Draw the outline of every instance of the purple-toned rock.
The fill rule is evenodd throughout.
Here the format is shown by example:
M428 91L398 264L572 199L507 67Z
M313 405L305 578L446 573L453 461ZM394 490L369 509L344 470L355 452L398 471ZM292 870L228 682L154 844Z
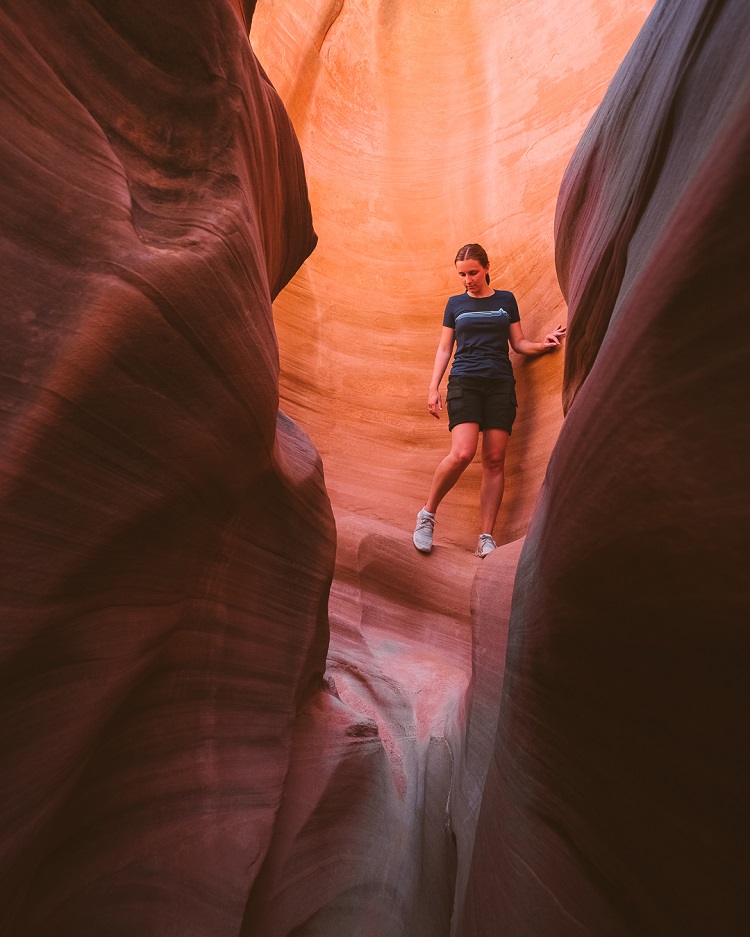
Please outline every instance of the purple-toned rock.
M564 179L558 210L558 267L572 316L566 366L567 417L548 469L543 497L529 531L517 576L500 721L482 808L461 935L678 937L739 934L747 931L746 739L750 736L747 559L750 550L747 493L750 272L750 8L741 0L717 4L697 1L657 5L587 131Z
M253 57L241 8L231 3L9 2L0 11L4 93L0 96L0 229L2 233L2 459L0 481L2 770L0 932L11 935L238 934L253 881L266 854L286 775L297 708L322 676L328 632L326 606L333 565L334 528L317 454L304 434L278 412L278 359L270 303L315 244L299 149L282 105Z

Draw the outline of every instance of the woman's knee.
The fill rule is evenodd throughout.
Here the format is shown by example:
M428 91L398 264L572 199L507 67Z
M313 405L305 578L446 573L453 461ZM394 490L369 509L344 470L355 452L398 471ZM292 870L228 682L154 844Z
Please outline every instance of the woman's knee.
M505 452L482 452L482 464L484 469L489 472L496 474L503 472L505 459Z
M474 457L476 451L476 447L472 448L470 446L460 445L455 447L451 450L450 457L455 465L463 470L467 468L471 463Z
M482 451L482 462L484 470L494 474L503 473L509 434L504 431L498 430L489 430L484 433Z
M455 466L462 471L469 466L473 459L477 449L479 427L475 424L466 423L456 425L452 432L451 449L449 457Z

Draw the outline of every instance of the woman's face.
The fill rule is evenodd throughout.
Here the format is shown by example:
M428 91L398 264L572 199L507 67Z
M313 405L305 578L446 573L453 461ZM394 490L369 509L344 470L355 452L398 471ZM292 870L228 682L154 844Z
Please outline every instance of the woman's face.
M456 262L456 269L464 284L466 291L471 295L476 295L482 293L485 289L487 285L486 276L489 270L489 264L485 267L477 259L469 259Z

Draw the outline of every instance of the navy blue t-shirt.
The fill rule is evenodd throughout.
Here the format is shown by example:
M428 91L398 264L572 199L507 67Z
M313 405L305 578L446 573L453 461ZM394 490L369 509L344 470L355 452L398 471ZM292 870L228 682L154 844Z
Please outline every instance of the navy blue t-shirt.
M444 326L455 330L456 349L450 374L495 378L514 378L508 352L509 325L513 322L520 322L520 317L516 300L511 291L495 290L492 296L477 298L466 293L450 297L447 303L443 321Z

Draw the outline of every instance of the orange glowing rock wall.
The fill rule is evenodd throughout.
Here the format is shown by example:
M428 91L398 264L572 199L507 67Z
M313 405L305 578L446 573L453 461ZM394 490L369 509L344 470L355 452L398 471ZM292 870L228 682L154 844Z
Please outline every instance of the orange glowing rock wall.
M406 532L424 501L434 467L450 445L445 415L439 424L427 415L426 395L446 297L461 290L451 262L460 244L479 240L489 251L495 286L516 291L526 336L535 340L567 317L554 270L553 218L560 181L574 147L652 4L651 0L586 0L562 8L555 2L512 3L489 0L403 0L347 2L265 0L256 10L251 36L255 50L284 101L301 141L319 245L273 307L281 348L283 406L308 430L322 454L335 511L371 515ZM562 418L560 395L563 359L515 360L520 407L508 458L506 497L495 532L504 543L524 533ZM446 501L440 519L440 539L474 547L480 466L474 465Z

